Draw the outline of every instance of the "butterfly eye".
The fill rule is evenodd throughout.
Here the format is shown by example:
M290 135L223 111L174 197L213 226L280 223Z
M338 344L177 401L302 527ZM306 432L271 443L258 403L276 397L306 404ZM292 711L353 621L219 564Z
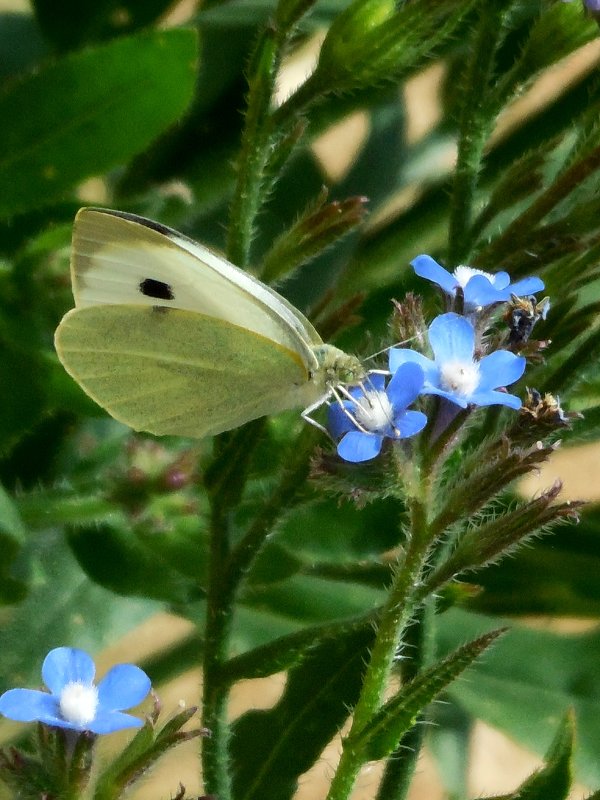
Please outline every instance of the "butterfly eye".
M149 297L164 300L174 300L174 294L170 285L164 282L151 278L147 278L140 282L139 287L142 294Z

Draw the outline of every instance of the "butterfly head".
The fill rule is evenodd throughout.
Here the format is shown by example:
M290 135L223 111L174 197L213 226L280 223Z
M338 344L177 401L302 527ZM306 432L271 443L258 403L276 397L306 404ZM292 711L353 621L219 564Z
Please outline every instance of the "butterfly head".
M324 345L315 351L319 366L318 372L321 376L325 388L334 387L341 384L347 384L351 385L360 383L366 377L366 370L359 359L331 345Z

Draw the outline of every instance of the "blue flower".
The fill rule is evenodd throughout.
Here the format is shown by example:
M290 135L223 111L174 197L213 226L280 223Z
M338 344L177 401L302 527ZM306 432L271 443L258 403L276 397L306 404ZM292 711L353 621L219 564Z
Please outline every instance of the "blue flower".
M429 256L424 254L416 257L411 263L417 275L435 283L447 294L454 298L457 288L462 287L464 298L464 305L466 312L471 311L497 303L505 302L511 299L511 295L522 296L533 294L544 289L544 284L542 280L536 277L529 277L511 284L509 275L505 271L492 274L465 266L458 266L452 274L444 268Z
M441 396L464 408L471 404L482 406L498 404L518 409L522 406L518 397L496 389L512 384L522 376L526 363L525 359L506 350L497 350L477 361L474 356L475 342L475 329L469 320L455 313L446 313L435 318L429 328L429 342L434 355L434 361L410 349L393 348L390 352L390 371L394 373L409 363L417 363L422 369L426 379L421 393Z
M50 651L43 662L42 677L50 692L27 689L10 689L0 696L0 713L12 720L24 722L38 721L48 725L79 731L90 731L96 734L104 734L131 727L141 727L143 723L139 718L121 712L140 703L150 691L151 681L139 667L129 664L122 664L112 667L98 685L94 685L95 666L91 657L82 650L66 647L60 647Z
M405 364L390 380L386 390L384 375L370 374L365 387L353 387L349 392L352 398L329 407L329 428L335 439L342 437L337 446L338 453L344 460L355 463L371 459L378 455L385 438L400 439L413 436L423 429L427 422L426 416L418 411L410 411L406 408L415 400L423 387L424 377L422 369L417 364Z

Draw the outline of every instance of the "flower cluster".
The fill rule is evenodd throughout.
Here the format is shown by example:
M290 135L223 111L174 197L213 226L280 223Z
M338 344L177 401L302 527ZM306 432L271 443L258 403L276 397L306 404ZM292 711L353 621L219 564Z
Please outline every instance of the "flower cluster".
M378 455L386 438L397 440L411 437L420 432L428 422L424 413L407 408L421 395L435 395L459 407L500 405L519 410L522 404L519 397L506 391L506 387L518 381L524 373L527 359L507 349L496 349L480 355L481 332L477 329L483 310L544 289L544 284L538 277L531 277L512 283L506 272L491 274L461 265L451 274L429 256L421 254L411 262L416 274L437 284L451 301L462 292L462 315L453 311L436 316L428 328L429 344L433 359L413 349L393 347L389 353L389 383L382 374L372 374L364 384L349 391L346 399L329 406L329 429L336 442L339 456L349 462L367 461Z
M10 719L23 722L38 721L47 725L80 732L87 731L97 734L105 734L128 728L141 726L143 721L122 711L137 705L146 697L150 689L150 679L142 669L130 664L120 664L111 668L98 685L94 685L95 666L91 657L84 651L68 647L59 647L50 651L43 662L42 677L50 692L27 689L11 689L0 695L0 713Z

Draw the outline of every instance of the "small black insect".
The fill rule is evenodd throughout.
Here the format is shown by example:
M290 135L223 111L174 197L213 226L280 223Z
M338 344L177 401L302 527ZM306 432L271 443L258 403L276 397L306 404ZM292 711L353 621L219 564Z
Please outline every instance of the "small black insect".
M549 298L545 297L539 304L534 296L524 297L518 297L513 294L507 308L505 319L510 329L508 344L512 347L518 347L524 345L528 340L538 319L545 319L549 306Z
M140 282L139 289L143 295L157 299L166 300L174 300L174 295L171 286L164 282L151 278L147 278Z

